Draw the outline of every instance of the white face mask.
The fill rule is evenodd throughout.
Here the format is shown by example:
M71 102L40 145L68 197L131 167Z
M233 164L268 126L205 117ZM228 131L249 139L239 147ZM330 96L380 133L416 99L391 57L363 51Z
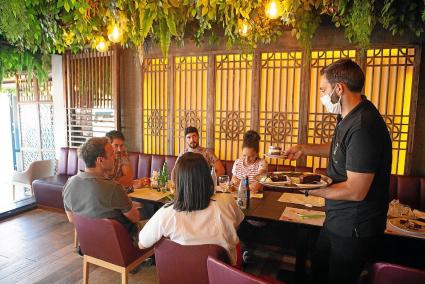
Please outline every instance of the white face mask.
M340 114L342 113L341 102L341 97L343 96L339 96L339 98L338 102L334 103L333 104L331 98L335 90L336 86L335 87L330 94L324 94L324 95L320 97L320 100L323 105L329 113L336 114Z

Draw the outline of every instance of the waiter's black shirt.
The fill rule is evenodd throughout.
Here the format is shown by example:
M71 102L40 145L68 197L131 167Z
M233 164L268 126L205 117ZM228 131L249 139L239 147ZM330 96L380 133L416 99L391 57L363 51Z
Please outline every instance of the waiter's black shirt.
M374 105L362 95L362 101L344 118L338 117L338 123L332 141L327 172L335 183L347 181L347 171L362 173L374 173L375 175L367 196L361 201L344 201L326 200L326 218L325 225L328 229L336 234L347 237L368 237L383 233L386 226L386 216L388 208L389 180L391 172L392 154L392 145L388 130L382 117Z

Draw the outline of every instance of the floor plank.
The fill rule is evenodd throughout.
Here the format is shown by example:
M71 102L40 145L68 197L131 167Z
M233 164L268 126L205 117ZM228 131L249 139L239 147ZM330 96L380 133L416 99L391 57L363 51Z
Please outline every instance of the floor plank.
M64 214L36 209L0 222L0 283L82 283L82 274L83 258L76 254L73 246L74 230ZM119 274L91 264L90 271L90 283L120 283L121 278ZM129 283L158 283L155 266L142 268L138 273L129 275Z

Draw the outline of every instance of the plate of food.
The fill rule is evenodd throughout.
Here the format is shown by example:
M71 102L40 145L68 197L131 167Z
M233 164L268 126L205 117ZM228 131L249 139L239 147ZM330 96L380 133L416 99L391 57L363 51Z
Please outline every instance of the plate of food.
M308 189L315 189L325 187L332 183L332 179L324 175L306 172L270 172L256 176L256 180L260 183L266 186L275 187L289 188Z
M269 146L268 154L267 152L265 155L266 157L271 158L277 158L283 159L287 158L283 155L282 148L278 146Z
M421 221L412 219L402 218L392 218L394 219L389 219L389 223L392 227L404 232L411 234L415 234L425 236L425 223Z

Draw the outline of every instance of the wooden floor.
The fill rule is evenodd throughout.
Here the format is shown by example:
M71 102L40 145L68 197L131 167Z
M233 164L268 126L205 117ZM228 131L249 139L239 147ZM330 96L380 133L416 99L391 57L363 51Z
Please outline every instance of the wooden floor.
M67 220L65 214L36 209L0 222L0 283L82 283L82 257L75 253L73 245L73 227ZM89 283L120 283L120 274L91 265ZM129 283L158 283L155 266L143 267L136 275L129 274Z

